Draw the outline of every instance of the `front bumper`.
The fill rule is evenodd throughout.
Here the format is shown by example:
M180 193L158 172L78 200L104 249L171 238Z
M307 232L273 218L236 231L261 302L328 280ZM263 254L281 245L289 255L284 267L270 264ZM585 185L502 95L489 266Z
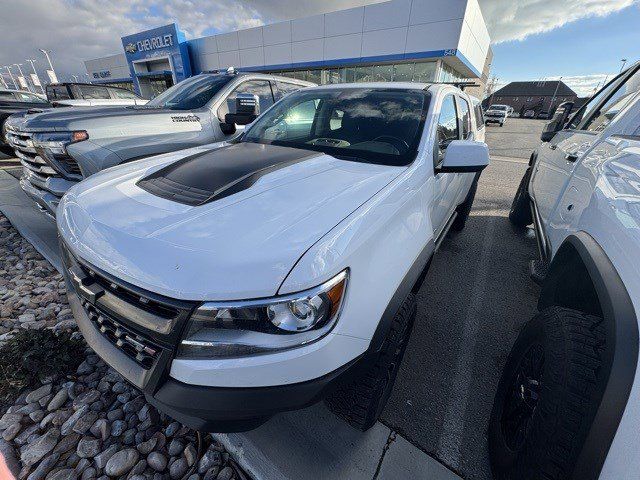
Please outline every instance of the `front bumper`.
M181 382L169 376L172 363L182 331L194 306L184 301L182 306L187 315L182 315L171 325L170 334L150 333L149 329L141 329L139 321L135 325L112 312L126 307L108 291L92 295L91 290L95 284L89 279L85 282L77 276L77 260L61 245L65 266L64 272L70 306L80 329L90 347L105 361L145 395L147 401L171 417L196 430L215 432L232 432L245 431L258 427L276 413L304 408L319 401L338 385L361 372L371 362L372 354L366 353L324 376L303 382L263 387L219 387L192 385ZM137 343L155 350L152 360L146 363L135 360L132 346Z
M78 182L69 181L59 177L42 178L27 168L23 168L23 175L20 180L20 185L25 194L35 202L39 208L50 216L55 217L56 212L59 202L66 191Z

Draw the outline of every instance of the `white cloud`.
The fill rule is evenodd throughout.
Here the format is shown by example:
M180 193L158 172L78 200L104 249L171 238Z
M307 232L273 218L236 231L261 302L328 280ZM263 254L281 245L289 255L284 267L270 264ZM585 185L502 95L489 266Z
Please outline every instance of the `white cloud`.
M0 66L22 62L27 58L36 58L42 70L46 63L38 48L51 49L56 70L67 75L84 73L83 60L121 52L120 36L176 21L189 37L197 37L212 29L227 31L259 25L263 23L374 3L379 0L169 0L155 3L141 0L30 0L26 2L11 0L0 0L0 31L3 39L0 51ZM524 39L528 36L551 30L584 17L598 15L603 16L634 4L638 0L479 0L492 37L495 42Z
M492 40L496 43L513 40L522 40L529 36L549 31L583 18L597 16L605 16L630 6L638 2L636 0L479 0Z
M616 74L590 74L592 75L562 77L562 81L575 91L580 97L591 96L609 80L613 78ZM548 80L558 80L560 77L549 77Z

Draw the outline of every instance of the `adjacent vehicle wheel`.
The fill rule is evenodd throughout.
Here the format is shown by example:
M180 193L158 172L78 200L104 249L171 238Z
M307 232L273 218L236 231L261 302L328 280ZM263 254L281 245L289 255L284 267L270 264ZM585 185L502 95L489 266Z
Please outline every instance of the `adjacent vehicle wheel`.
M524 227L532 223L533 221L531 210L530 199L528 191L528 187L532 172L532 167L528 167L519 185L509 213L509 219L513 225L520 227Z
M380 415L390 395L401 362L405 352L416 315L416 303L415 294L410 293L407 297L393 320L391 327L379 353L372 366L358 378L337 388L332 394L327 397L326 402L330 410L354 427L362 431L366 431L373 426Z
M605 346L605 336L601 318L570 309L558 307L551 307L539 313L523 327L509 356L498 387L489 424L489 446L492 469L496 479L515 480L562 480L571 478L573 469L602 396L602 357Z
M463 230L465 226L471 210L476 193L479 177L476 177L474 180L472 185L464 202L457 207L457 215L451 226L451 229L458 232Z

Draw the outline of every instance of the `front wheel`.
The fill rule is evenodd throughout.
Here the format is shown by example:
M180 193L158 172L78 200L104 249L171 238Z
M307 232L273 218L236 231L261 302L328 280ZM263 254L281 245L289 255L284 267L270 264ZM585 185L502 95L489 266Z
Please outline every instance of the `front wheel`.
M568 308L550 307L539 313L523 327L510 353L497 390L489 425L489 447L492 470L496 479L507 480L566 480L570 478L602 396L603 356L605 345L605 336L601 318Z
M393 320L389 331L380 350L377 354L372 366L359 377L352 381L338 387L326 400L329 409L352 426L362 431L366 431L373 426L382 412L392 390L410 335L416 314L416 303L415 294L409 293Z

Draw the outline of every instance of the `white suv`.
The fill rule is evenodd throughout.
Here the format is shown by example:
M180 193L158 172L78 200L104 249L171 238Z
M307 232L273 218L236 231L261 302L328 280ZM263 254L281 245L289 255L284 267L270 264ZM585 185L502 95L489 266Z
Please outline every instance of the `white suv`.
M212 431L246 430L259 425L275 413L305 407L328 395L331 408L359 429L371 428L388 399L415 317L415 297L432 257L449 228L462 230L472 204L480 171L488 164L488 147L480 140L471 97L450 85L374 83L316 87L293 92L261 115L238 140L137 161L95 175L68 191L59 206L57 220L66 266L70 302L81 331L94 350L148 397L158 408L193 428Z
M533 278L542 285L538 314L523 327L508 358L497 393L490 423L489 438L492 466L497 477L508 479L598 479L617 480L637 478L640 471L638 436L640 429L640 384L638 380L638 321L640 313L640 62L613 80L572 116L568 117L569 105L561 106L543 134L543 143L535 152L514 200L510 216L514 224L524 226L533 221L541 258L531 263Z

